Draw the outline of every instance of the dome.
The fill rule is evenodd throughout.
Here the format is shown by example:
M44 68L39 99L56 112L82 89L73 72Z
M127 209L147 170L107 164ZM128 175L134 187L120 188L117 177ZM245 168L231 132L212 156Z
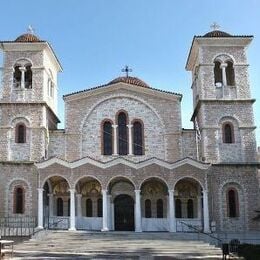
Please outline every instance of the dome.
M23 34L16 38L15 42L41 42L41 41L38 37L33 34L29 33L25 33L27 34Z
M231 37L233 36L228 33L218 30L214 30L212 31L211 31L205 34L203 37Z
M106 85L109 85L118 83L122 82L120 83L125 83L138 86L142 87L149 88L149 85L143 81L136 77L126 76L124 77L119 77L111 81Z

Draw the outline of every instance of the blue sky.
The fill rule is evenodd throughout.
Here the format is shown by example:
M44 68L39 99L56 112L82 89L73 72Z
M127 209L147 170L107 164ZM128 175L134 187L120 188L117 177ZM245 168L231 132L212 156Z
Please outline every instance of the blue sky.
M243 1L225 0L212 1L208 0L185 0L179 1L167 0L61 0L33 0L19 1L10 0L1 2L0 11L0 40L12 40L26 31L28 25L32 25L41 39L49 41L53 47L65 71L59 75L59 116L62 121L64 117L62 95L71 92L103 84L122 74L121 69L127 63L133 70L131 75L139 77L153 87L174 91L183 94L182 108L183 128L191 128L190 118L192 113L191 82L191 74L185 70L185 65L190 46L194 35L203 35L210 30L210 25L215 21L221 25L221 29L232 34L251 34L256 37L248 50L248 58L250 65L250 77L252 96L258 100L254 106L258 145L260 145L260 93L259 89L260 83L260 1L254 0Z

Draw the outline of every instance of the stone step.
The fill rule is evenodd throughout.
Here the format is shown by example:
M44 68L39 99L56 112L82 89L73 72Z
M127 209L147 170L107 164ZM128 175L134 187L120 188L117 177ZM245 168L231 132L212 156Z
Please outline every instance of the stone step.
M88 259L157 259L155 260L164 259L222 259L222 253L220 249L196 239L198 236L190 233L180 234L153 232L145 233L123 232L91 232L77 231L73 232L65 231L48 231L45 235L40 238L34 238L21 244L15 246L15 259L57 259Z

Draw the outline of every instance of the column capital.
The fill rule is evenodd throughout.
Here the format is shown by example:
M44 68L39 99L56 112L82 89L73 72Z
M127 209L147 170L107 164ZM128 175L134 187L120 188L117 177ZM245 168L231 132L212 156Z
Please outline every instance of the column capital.
M42 188L37 188L38 192L43 192L45 190Z
M75 193L77 191L74 189L69 189L70 193Z
M170 195L171 193L174 194L174 189L169 189L168 191Z
M140 193L142 191L139 189L134 190L135 193Z
M51 197L55 196L54 195L53 193L50 193L46 196Z
M26 71L26 67L22 66L20 67L19 68L19 69L22 73L24 71L25 72Z
M129 128L132 128L134 126L131 124L127 124L128 129Z
M203 189L202 193L203 191L203 194L207 194L208 193L208 189Z
M101 190L102 194L105 193L103 194L107 194L108 190L107 189L103 189Z
M225 68L229 65L226 63L221 63L220 66L220 68Z
M83 197L82 196L82 194L79 193L75 195L78 197L79 198Z
M115 124L112 125L113 128L117 128L119 126Z

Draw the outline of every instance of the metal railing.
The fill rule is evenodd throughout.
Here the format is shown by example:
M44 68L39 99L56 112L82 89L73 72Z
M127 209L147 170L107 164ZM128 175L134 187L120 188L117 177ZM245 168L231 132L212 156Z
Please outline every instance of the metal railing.
M36 226L36 217L22 216L9 216L5 217L0 217L0 236L6 237L15 236L30 236L34 234Z
M45 228L57 230L61 229L64 230L69 229L69 225L70 221L69 217L58 217L54 216L56 217L46 217L45 222Z

